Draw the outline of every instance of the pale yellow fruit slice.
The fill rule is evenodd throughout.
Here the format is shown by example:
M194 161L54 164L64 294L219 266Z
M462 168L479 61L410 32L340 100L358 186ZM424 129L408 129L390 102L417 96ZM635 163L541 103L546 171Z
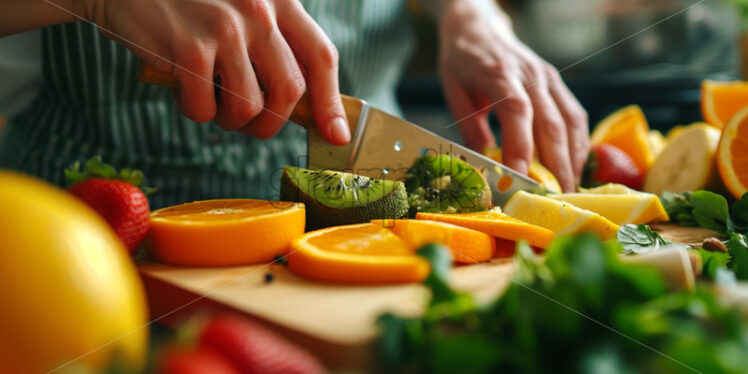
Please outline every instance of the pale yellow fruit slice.
M526 222L546 228L554 232L556 236L560 236L585 232L593 232L604 240L615 237L619 226L597 213L577 207L569 203L544 196L532 194L523 191L519 191L512 196L503 209L504 213Z
M667 142L665 137L660 131L656 130L650 130L648 133L648 143L654 157L657 157L666 146Z
M666 221L670 220L658 197L654 194L637 192L632 190L627 190L622 193L610 193L607 191L601 194L592 192L580 193L559 194L547 195L553 199L570 203L577 207L591 211L599 214L618 225L648 223Z
M691 125L675 134L666 147L657 158L646 176L644 187L644 191L661 195L663 191L679 192L694 191L704 189L719 189L720 183L715 160L717 148L720 137L720 131L714 127L701 123Z

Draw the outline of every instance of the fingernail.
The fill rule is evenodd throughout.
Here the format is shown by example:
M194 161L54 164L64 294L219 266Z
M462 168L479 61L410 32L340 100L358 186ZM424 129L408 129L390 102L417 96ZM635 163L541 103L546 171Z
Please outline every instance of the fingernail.
M341 145L346 144L350 142L351 138L349 127L347 123L342 117L337 117L332 120L330 127L331 138L337 143Z
M515 170L520 173L527 176L529 167L526 160L519 159L514 161L513 165Z

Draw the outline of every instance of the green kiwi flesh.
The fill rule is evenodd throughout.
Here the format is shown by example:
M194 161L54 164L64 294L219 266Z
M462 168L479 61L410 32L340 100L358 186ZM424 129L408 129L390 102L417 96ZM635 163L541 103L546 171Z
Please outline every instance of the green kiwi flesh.
M487 210L491 207L491 191L483 175L475 168L459 158L448 154L437 155L427 154L418 159L407 171L405 183L408 196L411 217L418 212L464 213Z
M408 210L406 191L403 182L370 178L353 174L330 170L312 170L288 166L284 169L281 179L280 200L301 202L305 204L307 228L309 230L338 225L368 222L373 219L392 218L400 218L407 214Z

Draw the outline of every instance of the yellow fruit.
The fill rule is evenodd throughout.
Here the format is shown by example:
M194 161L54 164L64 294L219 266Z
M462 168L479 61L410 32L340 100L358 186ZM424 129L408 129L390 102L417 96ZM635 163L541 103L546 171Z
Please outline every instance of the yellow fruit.
M717 163L724 184L730 192L736 199L740 199L748 190L748 107L738 112L728 124L723 131L718 150Z
M29 177L6 171L0 171L0 281L0 373L45 373L80 358L76 363L95 368L107 366L114 352L135 372L144 362L147 339L147 313L143 290L133 262L112 230L94 211L68 193Z
M704 124L693 124L678 132L656 159L645 179L644 186L644 191L660 195L663 191L679 192L694 191L702 189L719 190L720 184L715 158L720 136L720 131L714 127Z
M557 192L562 191L561 187L554 174L546 168L538 161L534 159L531 163L528 170L528 176L542 185L549 191ZM484 155L492 159L497 162L502 163L502 151L500 147L491 147L484 150Z
M519 191L510 198L504 208L504 213L526 222L546 228L554 232L556 236L569 235L584 232L593 232L604 240L610 239L616 235L619 226L597 213L579 208L574 205L543 196L532 194L523 191Z
M590 138L592 145L596 145L604 143L615 146L630 156L634 162L641 171L646 173L654 161L655 157L649 145L649 127L646 119L639 106L632 105L618 110L604 119L597 125L592 133Z
M656 130L650 130L648 133L648 143L653 155L655 157L666 147L667 141L664 135L660 131Z
M610 184L579 193L559 194L547 195L553 199L568 202L577 207L597 213L618 225L647 223L670 220L658 197L652 194L634 191L621 185Z

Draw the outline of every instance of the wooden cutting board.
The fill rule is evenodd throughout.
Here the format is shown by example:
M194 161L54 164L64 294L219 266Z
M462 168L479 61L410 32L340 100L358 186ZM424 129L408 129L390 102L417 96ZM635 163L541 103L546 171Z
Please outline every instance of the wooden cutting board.
M261 265L223 268L194 268L173 266L143 261L138 265L146 288L152 319L172 326L189 316L202 311L236 311L261 321L316 354L332 369L363 369L371 367L373 356L373 345L377 332L375 321L378 316L387 311L406 316L416 316L422 311L428 296L426 290L419 285L362 286L331 284L309 281L296 276L280 265ZM493 299L509 285L514 265L511 259L496 259L487 263L457 267L452 271L451 281L454 288L473 293L479 302ZM652 226L672 241L696 244L715 233L708 230L665 225ZM273 281L266 282L267 273L272 273Z

